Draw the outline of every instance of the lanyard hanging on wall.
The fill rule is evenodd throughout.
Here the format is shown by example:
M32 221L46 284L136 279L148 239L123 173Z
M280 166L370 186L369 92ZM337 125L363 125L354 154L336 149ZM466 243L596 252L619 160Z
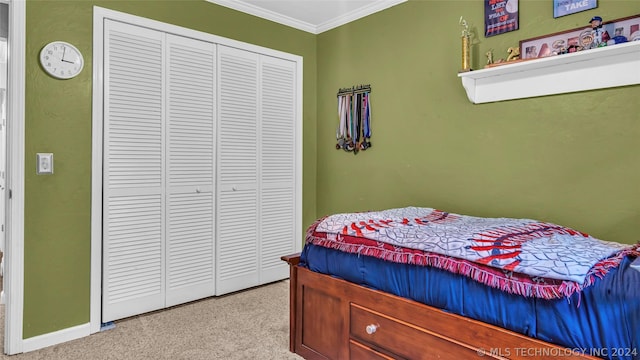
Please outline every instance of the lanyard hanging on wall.
M371 114L370 97L370 93L366 92L368 93L364 93L363 104L363 139L360 145L361 150L365 150L370 147L371 147L371 143L368 141L371 137L371 128L370 124Z

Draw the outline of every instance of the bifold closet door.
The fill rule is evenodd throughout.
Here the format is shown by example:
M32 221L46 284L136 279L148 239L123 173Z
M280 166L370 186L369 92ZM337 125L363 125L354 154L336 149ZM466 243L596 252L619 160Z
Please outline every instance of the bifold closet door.
M258 153L259 149L258 126L258 54L225 46L218 46L218 119L217 213L216 262L217 271L216 294L219 295L258 285L259 277L257 264L259 235L258 230L259 215L258 200Z
M214 295L215 280L214 273L214 167L215 63L215 44L171 35L167 35L167 90L166 94L167 110L167 213L166 252L167 267L166 288L166 307Z
M296 131L297 90L296 63L285 59L262 55L260 59L260 146L260 215L259 270L261 284L279 280L289 277L289 267L279 259L284 254L295 253L296 243L301 241L296 229L296 163Z
M164 151L164 48L163 33L135 26L106 20L105 24L104 53L104 96L103 191L103 267L102 322L109 321L162 308L165 302L164 184L165 180Z
M288 267L280 260L281 254L293 253L299 236L296 232L295 145L297 83L295 62L224 46L218 46L218 146L219 150L217 212L217 271L216 294L223 294L289 277Z
M104 104L103 265L103 321L110 321L210 296L215 292L214 259L215 79L215 44L172 35L140 27L106 20L105 25Z

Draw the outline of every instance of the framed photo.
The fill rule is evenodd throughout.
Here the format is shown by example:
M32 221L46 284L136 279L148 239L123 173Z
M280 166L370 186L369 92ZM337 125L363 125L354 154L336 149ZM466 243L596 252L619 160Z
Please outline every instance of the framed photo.
M566 31L541 36L520 41L520 54L521 59L531 59L563 54L590 49L595 46L595 42L594 33L590 24L591 21L586 21L586 26ZM630 41L636 41L640 40L640 14L605 22L603 22L598 36L602 43L598 46L609 46Z
M554 18L556 18L567 15L587 10L597 8L597 0L553 0L554 12Z

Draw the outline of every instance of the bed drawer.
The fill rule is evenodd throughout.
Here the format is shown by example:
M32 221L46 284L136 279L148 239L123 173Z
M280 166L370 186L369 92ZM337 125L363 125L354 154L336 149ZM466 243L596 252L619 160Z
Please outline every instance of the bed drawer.
M376 350L398 357L410 359L431 358L458 360L462 358L467 359L479 358L478 352L469 346L454 342L409 323L389 317L379 312L352 303L350 307L350 337L364 344L369 344ZM416 341L421 343L416 347ZM428 348L428 354L423 350Z
M394 358L381 353L373 349L368 346L358 342L352 339L349 344L350 348L350 360L360 360L364 359L371 360L395 360Z

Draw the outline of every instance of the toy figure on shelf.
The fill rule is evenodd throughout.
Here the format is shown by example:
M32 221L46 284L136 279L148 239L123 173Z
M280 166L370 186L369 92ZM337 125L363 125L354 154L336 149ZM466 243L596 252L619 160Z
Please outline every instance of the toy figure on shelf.
M602 22L602 18L599 16L593 16L589 22L591 25L592 30L591 31L593 39L590 45L590 48L602 47L607 45L607 42L610 38L608 33L603 27Z
M494 63L493 58L493 49L490 49L490 50L486 52L487 61L487 65L490 65Z

